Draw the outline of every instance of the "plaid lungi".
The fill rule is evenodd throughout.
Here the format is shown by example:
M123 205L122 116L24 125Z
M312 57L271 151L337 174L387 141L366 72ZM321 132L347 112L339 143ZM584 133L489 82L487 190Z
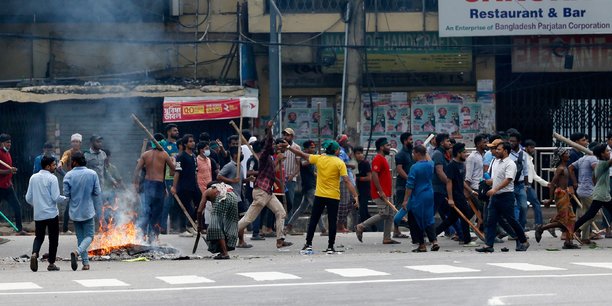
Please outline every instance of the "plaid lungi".
M346 223L348 218L349 210L350 212L351 202L352 198L349 190L344 180L341 180L340 185L340 198L338 216L338 222L341 223Z
M232 192L228 192L225 200L221 201L217 200L213 205L211 215L211 219L207 230L206 241L208 249L211 253L217 253L221 252L220 246L218 242L220 240L225 240L227 245L228 251L234 250L238 239L238 222L239 218L238 211L238 197Z

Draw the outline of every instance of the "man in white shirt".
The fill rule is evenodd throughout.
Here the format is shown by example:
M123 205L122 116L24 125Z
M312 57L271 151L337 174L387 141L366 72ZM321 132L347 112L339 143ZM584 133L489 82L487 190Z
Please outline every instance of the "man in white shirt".
M517 236L516 251L526 251L529 245L523 229L514 216L514 204L515 200L514 193L515 188L513 183L516 173L516 165L509 157L512 147L509 142L504 142L497 145L495 149L495 154L497 159L493 162L491 174L492 178L486 182L493 188L486 193L491 198L488 207L488 216L485 227L486 245L475 250L478 252L485 253L489 253L494 251L493 247L496 236L496 226L500 217L505 218L516 234Z
M58 178L53 174L57 168L56 159L52 156L43 156L41 162L42 170L31 176L26 195L26 202L33 206L35 225L35 237L32 254L30 261L30 267L33 272L38 271L38 262L39 252L44 241L46 231L48 230L49 238L49 246L48 271L59 271L60 269L55 264L57 253L59 234L59 214L58 205L66 200L60 193Z

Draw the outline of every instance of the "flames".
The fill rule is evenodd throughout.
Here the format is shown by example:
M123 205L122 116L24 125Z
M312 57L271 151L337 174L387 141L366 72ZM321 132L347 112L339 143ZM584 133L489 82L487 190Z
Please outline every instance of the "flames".
M107 255L116 250L124 248L127 246L137 244L146 244L142 237L140 230L135 223L136 217L136 213L132 212L130 213L118 212L118 206L116 203L113 205L104 205L101 215L106 216L107 222L100 222L97 235L95 235L90 247L89 255Z

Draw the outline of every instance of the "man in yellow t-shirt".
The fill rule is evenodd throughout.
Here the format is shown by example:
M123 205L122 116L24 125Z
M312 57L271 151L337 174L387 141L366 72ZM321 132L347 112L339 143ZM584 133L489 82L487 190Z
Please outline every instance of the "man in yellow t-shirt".
M311 155L291 147L286 143L282 144L290 151L299 156L307 160L317 168L317 175L315 196L314 203L309 223L306 239L306 243L302 250L312 250L312 242L316 226L324 210L327 206L328 218L329 236L327 252L329 254L335 253L334 245L337 227L337 221L340 198L340 180L342 179L346 184L355 201L354 203L358 203L358 196L356 191L349 179L345 163L337 157L340 152L340 147L338 143L334 141L328 140L323 143L322 148L326 150L324 155Z

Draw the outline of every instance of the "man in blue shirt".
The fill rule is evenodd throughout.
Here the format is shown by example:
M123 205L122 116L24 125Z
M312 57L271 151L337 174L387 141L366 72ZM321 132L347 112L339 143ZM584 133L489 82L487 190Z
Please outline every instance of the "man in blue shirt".
M77 152L72 154L71 160L73 169L67 173L64 178L63 185L64 194L69 200L68 204L70 217L73 221L77 238L77 250L71 253L71 267L74 272L77 268L77 257L80 253L82 260L83 270L90 270L88 254L88 249L93 239L94 231L94 218L95 214L94 203L94 198L100 196L101 192L100 184L97 173L90 169L86 168L86 159L82 152Z
M58 204L66 200L60 193L59 185L57 177L53 174L57 168L56 159L51 156L43 156L41 159L42 170L35 174L30 178L26 196L26 202L33 206L35 225L35 237L32 254L30 261L30 267L33 272L38 271L38 260L39 252L44 241L46 229L48 229L49 239L49 261L48 271L59 271L60 269L55 264L57 253L59 234L59 215Z
M33 170L33 174L37 174L40 170L44 168L41 164L42 158L46 156L53 157L57 163L59 159L55 155L53 151L54 147L52 142L46 142L43 147L43 153L35 158L34 163Z

